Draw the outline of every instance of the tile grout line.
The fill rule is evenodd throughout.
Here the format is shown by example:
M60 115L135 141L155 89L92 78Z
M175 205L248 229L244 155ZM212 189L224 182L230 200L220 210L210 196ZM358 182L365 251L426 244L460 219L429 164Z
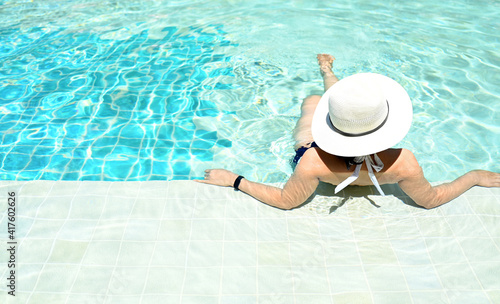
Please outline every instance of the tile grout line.
M166 209L166 206L168 203L169 184L167 181L166 185L167 189L165 198L165 202L163 205L163 209L161 213L162 216L159 221L160 221L159 224L154 244L147 268L146 276L146 280L149 278L149 275L154 254L156 251L159 236L160 236L162 220L163 219L163 215ZM144 285L143 288L139 302L140 303L142 303L145 292L147 285L147 280Z
M366 270L366 269L362 260L358 244L358 240L356 240L356 236L354 228L351 219L351 217L349 217L348 220L351 227L353 238L352 242L353 242L356 248L356 252L360 262L360 265L363 270L364 278L368 288L368 292L370 293L370 297L373 304L374 302L374 297L373 292L367 277ZM347 200L344 205L347 207L347 205L349 202L349 200ZM347 214L349 215L351 209L347 209Z
M433 270L434 270L435 275L442 289L443 288L444 290L444 285L435 266L435 264L430 254L429 255L428 245L426 241L427 236L426 238L422 233L422 231L419 224L415 218L415 214L412 214L411 217L413 220L418 230L420 237L423 238L423 243L425 244L426 248L426 253L428 257ZM445 292L446 297L448 300L449 301L448 295Z
M48 240L52 240L52 245L49 253L46 260L42 265L42 267L39 272L37 278L37 279L29 296L27 300L27 302L29 302L34 293L44 269L51 255L57 235L63 226L64 222L60 227L56 236L54 239L46 239ZM38 206L36 214L38 215L38 211L39 212L41 207L47 199L54 188L55 184L56 185L55 181L51 186L50 190L45 194L43 202ZM33 224L30 229L25 235L29 235L29 233L33 227ZM27 183L24 183L20 190L21 190L23 186L30 182L25 182Z
M327 283L328 284L329 296L332 304L333 302L334 304L333 292L332 288L328 271L327 260L327 255L326 251L325 246L326 241L323 240L323 236L321 230L321 228L320 217L316 217L316 221L318 229L319 241L321 245L321 251L323 255L324 272L325 272Z
M80 263L79 271L76 276L75 283L79 273L82 267L81 263L82 264L88 252L90 245L90 244L94 239L95 233L100 222L101 222L102 214L108 201L108 195L111 184L109 184L107 190L105 197L105 201L103 205L103 208L100 213L99 218L96 222L96 223L92 232L92 234L90 237L89 244L86 249L83 255L82 256ZM97 296L100 296L105 298L105 295L101 294L97 294ZM105 265L98 265L101 266L107 266ZM109 286L109 281L108 284ZM73 285L72 288L74 287Z
M413 297L411 297L411 291L409 286L408 281L405 274L400 260L397 253L395 252L394 247L391 241L388 230L387 229L387 225L385 220L385 216L382 220L384 223L384 228L387 240L391 247L392 252L393 252L400 270L403 275L404 279L408 294L410 294L410 303L414 304Z
M290 246L290 234L288 216L288 212L290 211L284 211L285 213L284 220L285 218L286 226L287 243L288 251L289 265L290 277L291 275L292 291L293 303L295 304L297 303L296 294L296 285L294 273L292 264L292 260Z
M454 231L449 224L447 218L445 214L442 215L444 221L448 224L453 235L454 239L457 243L460 248L460 250L465 258L467 264L472 272L477 283L482 287L482 285L479 280L471 265L468 257L465 252ZM446 293L448 300L450 300L450 297L448 296L448 292L446 292ZM445 291L449 291L451 290L449 289L445 289ZM449 301L451 302L453 302L454 301Z
M474 215L478 220L481 224L481 225L488 235L490 240L492 241L494 245L497 250L500 250L497 243L493 240L493 238L488 230L484 225L482 219L476 214L475 210L471 207L470 202L466 195L465 198L470 208L474 214ZM475 270L469 262L470 267L483 291L487 296L486 291L482 283L477 276Z
M188 260L190 247L192 242L193 226L193 222L194 214L196 210L197 201L198 197L198 191L195 191L194 203L192 209L189 221L190 221L190 224L189 239L187 240L186 255L184 266L184 276L182 280L182 286L180 294L180 303L182 303L182 299L184 295L184 289L186 285L186 281L188 264Z
M221 251L221 268L220 273L219 294L219 304L222 304L222 290L223 286L224 266L224 254L225 246L226 222L227 202L228 201L224 200L224 218L222 239L221 246L222 246Z
M110 286L112 281L115 276L116 270L118 266L118 261L124 241L123 239L130 220L131 215L137 202L141 187L142 182L137 182L135 183L139 183L139 189L137 189L137 192L134 201L133 205L132 205L128 216L126 219L126 224L123 230L118 250L116 257L115 264L113 267L113 271L112 271L110 280L107 287L105 297L105 301L109 299L110 295L109 293L110 291ZM110 183L110 188L108 188L108 192L111 187L112 183Z

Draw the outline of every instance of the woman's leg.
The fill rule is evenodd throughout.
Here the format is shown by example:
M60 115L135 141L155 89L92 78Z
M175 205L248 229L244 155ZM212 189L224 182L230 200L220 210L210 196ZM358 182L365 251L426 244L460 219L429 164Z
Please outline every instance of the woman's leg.
M293 133L296 144L295 145L295 150L296 150L303 146L307 146L314 141L311 132L311 126L314 112L318 103L321 98L319 95L311 95L304 99L301 108L301 116L297 123ZM333 56L326 54L318 54L317 56L321 74L323 78L324 86L325 91L338 81L338 79L334 74L332 70L332 64L335 58Z
M311 95L304 99L301 108L301 116L297 122L293 134L295 140L295 144L294 149L296 150L303 146L307 147L310 143L314 141L312 135L311 128L314 112L318 103L322 96L319 95Z
M318 54L317 56L319 67L320 65L320 72L323 78L325 92L334 84L339 80L335 75L332 70L332 66L333 62L335 59L332 55L326 54Z

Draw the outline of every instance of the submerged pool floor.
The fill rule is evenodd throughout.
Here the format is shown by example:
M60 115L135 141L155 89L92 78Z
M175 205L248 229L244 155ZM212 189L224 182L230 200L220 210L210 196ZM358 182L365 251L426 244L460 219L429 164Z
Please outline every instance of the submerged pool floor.
M8 294L7 279L10 274L6 250L2 249L0 269L0 303L355 303L500 303L500 189L474 188L452 202L432 210L418 208L396 189L385 189L398 195L385 197L373 196L373 189L368 187L351 187L339 197L332 196L328 187L321 187L312 201L292 211L284 211L267 206L240 192L188 181L108 182L78 181L4 181L0 183L2 204L0 224L4 249L10 240L15 242L15 298ZM9 240L7 201L15 194L15 231Z

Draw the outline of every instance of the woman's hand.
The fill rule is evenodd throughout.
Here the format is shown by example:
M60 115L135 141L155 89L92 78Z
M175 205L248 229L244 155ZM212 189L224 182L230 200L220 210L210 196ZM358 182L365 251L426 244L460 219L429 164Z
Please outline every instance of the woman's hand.
M238 175L230 171L223 169L209 169L205 170L205 176L204 180L195 180L195 181L203 183L221 186L233 186L235 181L238 176Z
M476 181L476 185L484 187L500 187L500 174L498 173L482 170L473 170L475 171L471 171L471 173L475 174Z

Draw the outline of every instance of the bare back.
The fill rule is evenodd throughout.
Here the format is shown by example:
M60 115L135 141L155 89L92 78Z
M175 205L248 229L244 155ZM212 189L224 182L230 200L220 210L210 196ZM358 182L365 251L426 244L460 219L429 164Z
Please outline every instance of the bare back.
M318 148L311 148L306 152L301 160L299 165L311 168L314 168L315 174L320 181L332 184L337 185L352 175L355 169L355 165L348 170L343 159L325 152ZM417 162L409 161L413 155L410 151L403 149L388 149L377 154L384 164L384 168L380 172L376 172L375 175L380 184L392 184L397 183L403 179L406 172L413 171L408 167L413 164L418 166ZM366 164L363 164L359 178L351 184L360 186L373 185L368 175Z

